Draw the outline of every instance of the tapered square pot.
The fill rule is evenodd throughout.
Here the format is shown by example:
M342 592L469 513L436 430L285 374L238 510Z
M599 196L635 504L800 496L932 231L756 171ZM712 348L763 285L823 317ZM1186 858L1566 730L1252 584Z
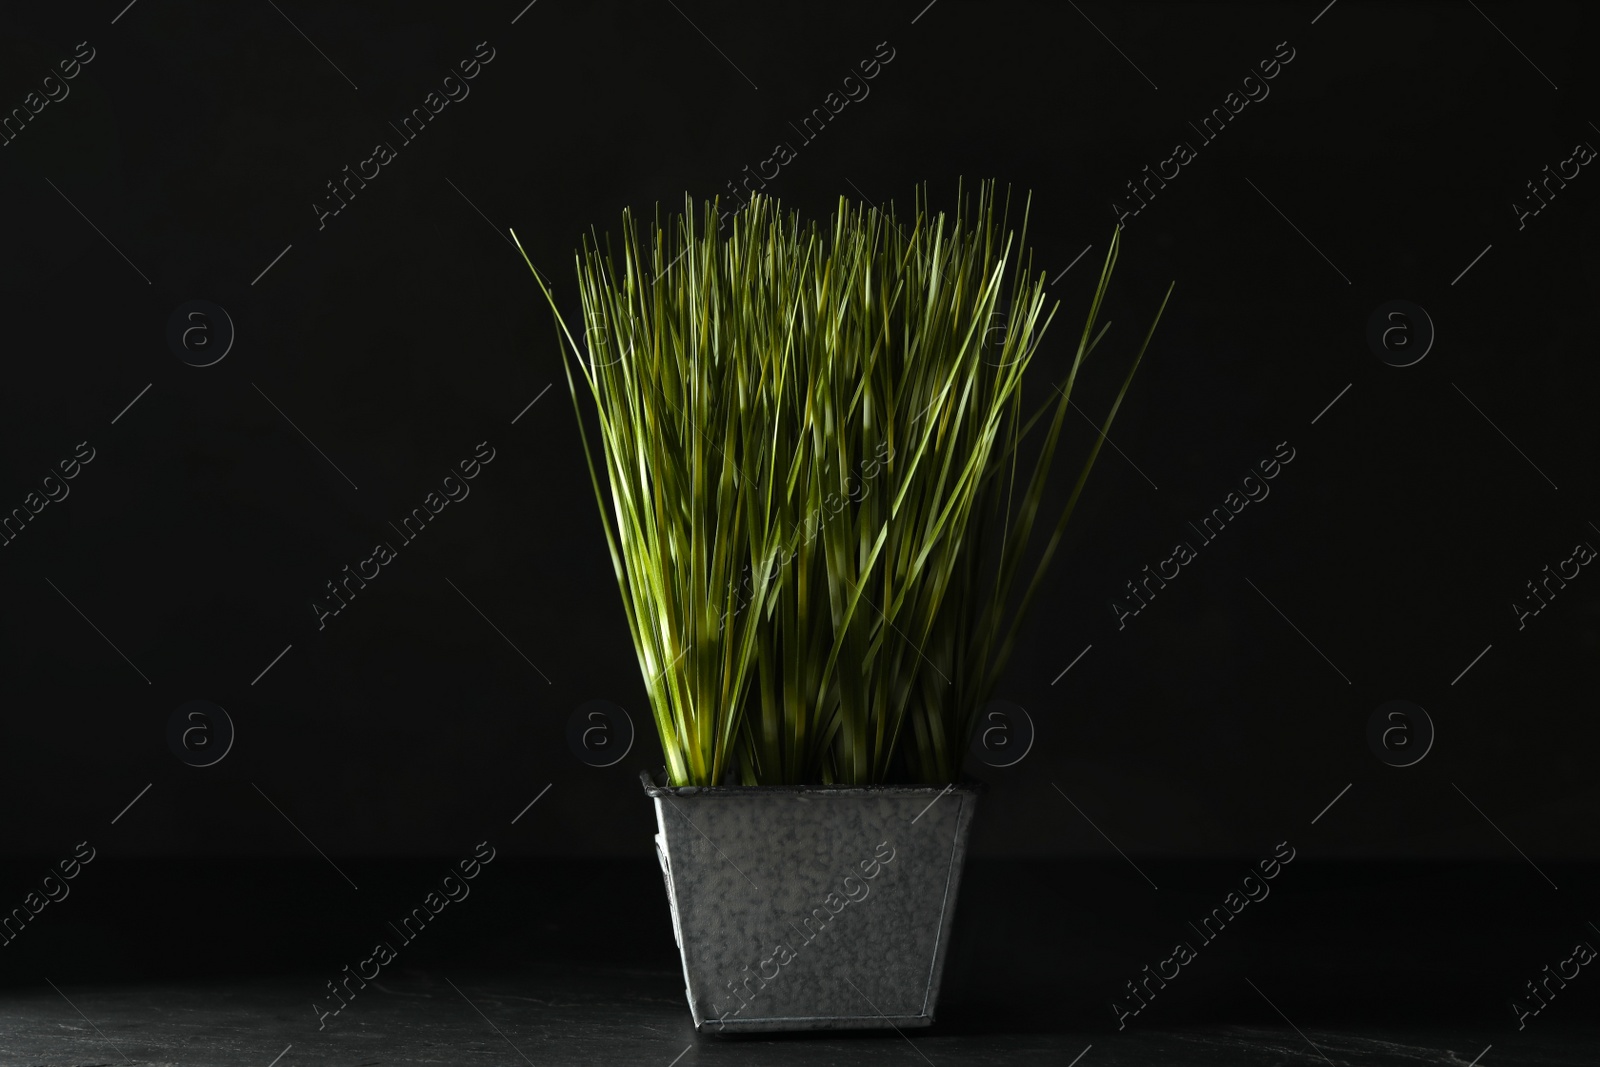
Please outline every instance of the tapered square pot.
M934 1017L972 814L981 782L949 786L878 786L664 787L645 773L640 777L657 813L656 845L667 888L675 936L681 953L689 1005L697 1030L723 1032L928 1026Z

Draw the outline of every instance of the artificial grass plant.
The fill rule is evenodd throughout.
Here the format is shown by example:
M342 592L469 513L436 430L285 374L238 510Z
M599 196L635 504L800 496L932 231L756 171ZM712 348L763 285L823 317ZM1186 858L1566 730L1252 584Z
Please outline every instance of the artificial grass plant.
M1119 247L1120 229L1113 237L1069 373L1049 405L1025 419L1021 385L1054 312L985 184L973 209L932 216L921 193L912 220L842 200L826 231L758 195L716 229L716 205L706 203L698 232L691 200L670 233L657 222L646 242L626 210L619 251L585 239L576 267L585 329L581 345L537 270L533 271L568 349L567 380L583 427L574 364L595 404L605 489L585 430L586 459L672 785L721 785L733 772L746 784L882 782L897 773L923 783L951 781L1104 439L1103 427L1019 599L1012 591L1033 531L1077 371L1104 332L1091 337ZM1051 417L1020 497L1017 477L1022 441L1046 414ZM1104 424L1109 427L1145 348L1141 347Z

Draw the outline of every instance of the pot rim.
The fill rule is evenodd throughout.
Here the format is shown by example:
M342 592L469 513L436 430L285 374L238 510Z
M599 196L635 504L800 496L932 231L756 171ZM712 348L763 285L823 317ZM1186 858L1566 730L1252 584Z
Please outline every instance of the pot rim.
M646 794L652 797L716 797L769 796L787 794L807 795L870 796L919 796L942 795L946 793L974 796L986 792L988 787L984 781L969 777L945 786L929 784L874 784L862 785L794 784L746 786L688 786L676 787L660 784L649 770L641 770L639 777ZM665 779L665 767L659 777Z

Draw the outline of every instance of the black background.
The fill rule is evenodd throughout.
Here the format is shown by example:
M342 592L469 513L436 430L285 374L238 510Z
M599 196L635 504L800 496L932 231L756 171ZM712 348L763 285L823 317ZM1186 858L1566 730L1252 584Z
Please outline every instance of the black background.
M85 39L96 58L0 155L6 357L0 396L0 509L14 508L83 440L96 459L0 553L0 800L10 895L81 841L227 897L237 858L312 860L284 907L341 886L310 845L343 865L394 857L456 859L487 836L510 858L649 857L653 818L636 776L662 763L603 541L548 310L507 236L569 297L572 252L584 230L722 193L886 41L894 57L767 189L809 217L826 218L840 195L908 206L918 182L953 209L959 183L992 177L1033 198L1027 238L1061 305L1032 382L1039 403L1067 366L1126 183L1188 140L1199 156L1127 223L1106 317L1116 323L1074 399L1098 420L1170 281L1177 287L999 694L1031 714L1037 742L1014 768L968 767L991 785L973 836L975 857L1109 857L1106 876L1140 884L1112 849L1137 857L1261 858L1286 838L1314 859L1511 860L1527 880L1519 907L1543 908L1547 887L1526 864L1600 859L1594 768L1600 580L1586 569L1519 632L1511 601L1582 540L1597 545L1594 297L1600 280L1600 181L1586 168L1519 230L1524 184L1600 137L1586 5L1304 4L814 3L576 3L496 4L203 4L113 3L6 7L0 105L11 109ZM321 631L310 604L484 440L496 459L399 559ZM1296 458L1143 612L1120 629L1108 603L1285 440ZM495 58L395 161L319 230L313 204L484 40ZM167 749L167 717L193 698L224 706L239 732L227 759L197 770ZM568 749L567 717L593 698L622 704L639 732L627 759L596 770ZM1366 741L1372 710L1396 698L1427 708L1438 738L1416 766L1387 767ZM165 340L173 309L196 298L224 306L238 334L221 363L188 367ZM1373 309L1399 298L1426 308L1438 337L1420 364L1387 366L1365 339ZM1190 130L1282 42L1295 56L1211 145ZM1086 418L1072 417L1061 470L1093 443Z

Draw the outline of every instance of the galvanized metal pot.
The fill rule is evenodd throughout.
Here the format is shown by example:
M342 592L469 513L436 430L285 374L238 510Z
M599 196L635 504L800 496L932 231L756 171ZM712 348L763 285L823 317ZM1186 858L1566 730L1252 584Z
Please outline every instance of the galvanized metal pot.
M949 786L863 786L664 787L643 772L641 779L657 810L657 853L664 873L695 1028L719 1032L928 1026L933 1020L973 809L982 783Z

